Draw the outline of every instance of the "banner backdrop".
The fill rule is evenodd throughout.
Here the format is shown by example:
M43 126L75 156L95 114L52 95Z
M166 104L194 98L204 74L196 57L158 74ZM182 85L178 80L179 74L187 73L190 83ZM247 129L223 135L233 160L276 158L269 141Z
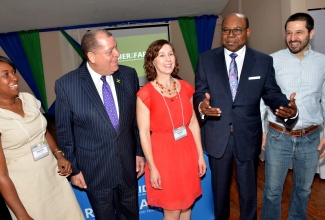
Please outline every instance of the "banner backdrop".
M201 183L203 193L201 197L196 201L192 210L192 215L191 220L214 220L213 211L213 202L211 184L211 174L209 166L207 154L205 157L208 166L206 174L202 180ZM139 195L138 201L140 217L140 220L159 220L163 218L163 213L161 209L149 207L147 203L145 182L143 175L138 182L138 197ZM73 188L79 203L84 215L87 220L95 220L95 217L87 196L85 192L77 189Z

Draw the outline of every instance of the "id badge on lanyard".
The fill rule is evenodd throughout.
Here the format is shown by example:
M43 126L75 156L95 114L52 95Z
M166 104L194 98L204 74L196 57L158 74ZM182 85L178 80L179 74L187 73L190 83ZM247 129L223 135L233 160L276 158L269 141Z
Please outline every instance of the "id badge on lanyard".
M171 115L170 110L164 96L163 94L162 97L164 101L169 114L173 129L173 132L174 138L176 141L181 139L187 136L187 132L184 121L184 112L181 97L179 94L178 90L176 94L179 96L179 99L178 99L180 103L182 112L183 126L176 128L174 128L174 125L173 120Z
M33 153L34 161L36 161L47 156L48 154L49 156L48 144L45 142L41 142L43 143L40 143L36 145L31 147L32 153Z
M182 126L173 130L174 137L176 141L187 136L187 134L186 127L184 126Z

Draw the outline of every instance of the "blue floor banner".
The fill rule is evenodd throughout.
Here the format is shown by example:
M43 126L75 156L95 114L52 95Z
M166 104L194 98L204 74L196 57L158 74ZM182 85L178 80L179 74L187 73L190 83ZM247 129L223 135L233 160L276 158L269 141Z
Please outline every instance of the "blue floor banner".
M214 220L213 209L213 201L211 185L211 173L208 162L208 158L205 154L205 158L208 166L206 174L203 178L201 182L202 190L203 191L202 196L198 198L193 207L191 220ZM138 182L138 202L139 208L140 220L159 220L163 218L163 214L162 209L149 207L147 203L146 192L146 188L144 178L146 177L142 176ZM95 217L87 196L85 192L77 189L73 188L77 198L86 220L95 220Z

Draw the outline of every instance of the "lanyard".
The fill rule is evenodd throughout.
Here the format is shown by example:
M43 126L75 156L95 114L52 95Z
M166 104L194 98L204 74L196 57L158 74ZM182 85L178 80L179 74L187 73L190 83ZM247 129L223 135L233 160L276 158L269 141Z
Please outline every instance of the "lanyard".
M174 125L170 111L170 110L165 99L165 96L161 93L159 94L161 94L167 108L170 118L172 124L173 130L175 129ZM182 111L182 115L183 125L184 127L184 114L183 107L181 99L180 93L176 88L177 94L179 97L181 107Z
M15 121L23 130L29 139L30 144L32 145L32 141L30 136L27 131L22 125L20 122L15 119L11 117L5 112L0 107L0 109L2 112L4 114L9 118ZM28 104L28 103L21 99L21 101L28 105L30 107L36 110L40 114L41 114L40 110ZM44 123L42 118L40 115L41 122L41 126L43 129L44 130ZM47 131L44 131L43 137L43 143L45 140L45 132ZM19 98L18 96L17 98Z

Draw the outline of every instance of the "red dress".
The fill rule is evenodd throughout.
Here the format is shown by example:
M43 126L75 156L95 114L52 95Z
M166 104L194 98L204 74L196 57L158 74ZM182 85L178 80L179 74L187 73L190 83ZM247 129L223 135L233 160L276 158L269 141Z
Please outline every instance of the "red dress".
M150 111L150 124L152 151L155 164L160 174L162 187L162 190L157 190L151 187L150 180L150 172L147 165L145 169L145 176L148 205L152 206L161 207L168 210L184 209L188 208L194 203L195 199L202 194L200 183L198 164L198 154L192 133L188 127L193 111L192 105L190 100L194 92L193 87L185 81L179 80L181 87L180 94L172 98L164 97L157 91L151 83L147 83L137 94L137 95L147 107ZM175 141L173 133L173 128L168 108L170 112L175 129L183 125L183 118L182 113L184 116L184 122L187 132L187 136L179 140Z

